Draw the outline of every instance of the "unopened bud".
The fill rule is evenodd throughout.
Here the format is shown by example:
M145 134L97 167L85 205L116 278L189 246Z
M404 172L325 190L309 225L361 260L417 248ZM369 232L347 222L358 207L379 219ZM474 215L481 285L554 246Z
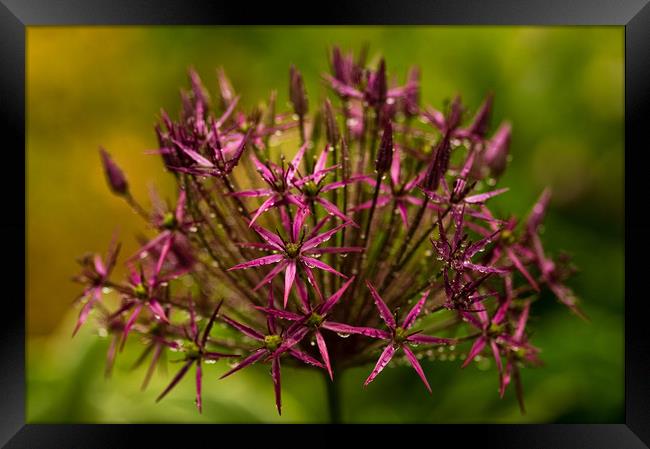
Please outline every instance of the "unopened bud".
M490 170L493 176L499 176L506 168L511 136L511 128L510 124L506 122L500 126L488 144L483 157L483 161Z
M114 162L109 154L104 148L100 147L99 151L107 181L111 190L118 195L126 195L128 192L128 184L125 176L121 169Z
M387 119L384 123L383 132L375 164L375 168L378 173L383 173L389 170L391 166L393 157L393 134L391 122Z
M296 114L302 117L308 112L308 103L302 77L299 71L292 65L290 69L290 99L293 105Z
M324 107L325 113L326 132L327 138L328 143L333 146L337 146L339 139L339 130L330 100L326 99Z

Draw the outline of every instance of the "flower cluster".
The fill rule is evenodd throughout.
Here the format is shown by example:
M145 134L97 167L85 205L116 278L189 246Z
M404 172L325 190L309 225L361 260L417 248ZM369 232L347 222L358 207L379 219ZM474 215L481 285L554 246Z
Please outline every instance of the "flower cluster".
M111 278L121 246L113 242L105 257L94 255L81 259L82 273L75 279L84 285L76 332L92 313L112 340L108 356L107 374L128 338L145 343L139 365L151 356L143 388L167 351L180 357L181 368L158 398L164 398L194 365L196 372L196 405L201 411L202 365L224 359L231 360L223 379L253 364L270 363L278 414L281 410L281 363L321 370L334 383L342 370L377 360L364 385L371 383L394 358L410 365L430 392L431 388L422 363L438 346L466 366L474 361L492 357L498 370L500 395L514 379L521 406L520 367L540 364L538 349L529 342L527 324L532 305L545 290L580 316L577 300L565 282L573 270L566 257L552 260L543 249L539 233L551 197L546 189L523 221L493 213L487 206L495 197L507 195L508 189L495 187L509 160L510 125L504 122L491 134L492 95L471 115L457 96L441 110L420 105L420 76L417 68L410 69L403 85L389 80L384 59L368 68L363 55L344 54L336 47L331 54L331 72L321 79L332 95L316 107L308 99L301 72L290 67L288 112L278 112L275 91L266 103L246 113L223 70L217 70L218 92L213 99L194 70L189 73L190 89L182 91L182 107L176 121L163 110L155 130L160 148L154 149L176 181L179 193L172 208L154 195L150 210L133 198L125 175L103 148L99 152L108 183L147 223L151 237L140 237L140 249L125 260L128 276L122 283Z

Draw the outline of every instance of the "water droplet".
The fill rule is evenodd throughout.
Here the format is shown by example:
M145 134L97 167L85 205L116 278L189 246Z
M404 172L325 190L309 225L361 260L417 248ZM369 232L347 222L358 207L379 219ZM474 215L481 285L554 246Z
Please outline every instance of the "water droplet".
M107 287L103 287L102 289L102 293L107 294L109 294L112 290L111 288Z
M106 329L104 328L99 328L98 331L98 335L103 338L107 337L108 333Z
M347 338L351 335L348 333L341 333L337 332L337 335L342 338Z
M207 364L215 364L217 361L213 359L207 359L203 361Z

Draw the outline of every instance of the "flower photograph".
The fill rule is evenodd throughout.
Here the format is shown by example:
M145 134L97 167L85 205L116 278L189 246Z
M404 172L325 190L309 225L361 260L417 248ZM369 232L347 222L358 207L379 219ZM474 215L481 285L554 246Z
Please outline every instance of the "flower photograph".
M26 30L26 149L27 232L26 255L26 387L28 423L615 423L624 420L624 408L623 27L425 26L243 26L31 27Z

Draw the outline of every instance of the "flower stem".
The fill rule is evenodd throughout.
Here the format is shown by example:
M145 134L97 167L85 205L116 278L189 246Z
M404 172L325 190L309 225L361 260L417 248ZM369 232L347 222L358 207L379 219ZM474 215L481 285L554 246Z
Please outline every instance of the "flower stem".
M329 424L341 424L340 396L340 392L339 377L341 373L335 373L334 380L330 379L326 370L322 370L326 386L326 390L329 414Z

